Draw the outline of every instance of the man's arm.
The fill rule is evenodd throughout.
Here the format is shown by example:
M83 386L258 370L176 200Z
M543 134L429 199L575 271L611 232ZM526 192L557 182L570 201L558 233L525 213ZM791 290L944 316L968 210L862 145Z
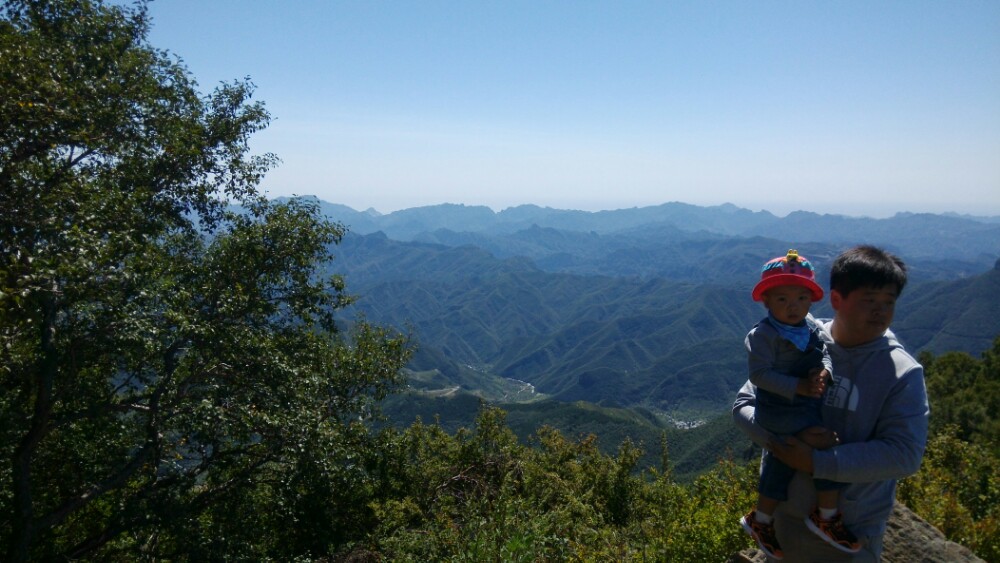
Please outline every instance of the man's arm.
M740 390L734 403L732 410L734 421L739 428L754 442L762 447L767 447L768 443L774 439L772 434L759 426L754 421L754 415L756 403L756 387L748 380Z
M822 451L814 450L796 438L790 438L780 443L770 443L769 447L774 455L791 467L811 474L815 477L841 482L866 482L903 478L916 472L919 468L926 443L929 411L922 366L916 365L900 379L898 384L884 404L872 439L861 442L847 443Z
M922 366L916 363L899 381L884 404L872 439L863 442L847 443L828 450L813 452L814 476L841 482L867 482L906 477L916 472L920 466L927 440L929 409Z

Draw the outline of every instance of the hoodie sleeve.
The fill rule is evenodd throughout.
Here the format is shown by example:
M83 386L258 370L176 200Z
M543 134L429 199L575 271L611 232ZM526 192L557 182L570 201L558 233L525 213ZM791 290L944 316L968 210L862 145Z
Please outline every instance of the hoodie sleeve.
M773 329L768 329L766 324L762 323L750 331L745 339L745 347L747 352L749 377L750 382L761 388L790 400L794 399L799 380L794 376L779 372L773 369L775 362L775 353L777 334Z
M751 381L747 381L739 391L732 410L734 421L739 429L743 431L752 441L763 448L766 448L768 441L772 435L754 422L754 417L756 401L756 388Z
M927 439L929 409L922 366L910 360L908 368L898 378L883 404L871 437L865 441L848 443L822 451L813 451L814 477L841 482L856 483L903 478L914 473L919 469Z

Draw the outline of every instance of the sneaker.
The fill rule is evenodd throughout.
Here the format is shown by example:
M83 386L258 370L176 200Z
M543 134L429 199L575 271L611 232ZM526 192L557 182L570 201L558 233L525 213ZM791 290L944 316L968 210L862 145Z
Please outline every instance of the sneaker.
M741 519L740 523L745 532L753 538L761 550L769 557L776 560L781 560L783 557L783 552L777 539L773 524L763 524L755 520L756 512L757 511L753 510Z
M817 508L805 519L805 523L810 530L822 539L832 546L844 552L854 554L861 550L861 546L855 535L848 530L843 524L840 512L830 520L825 520L821 518Z

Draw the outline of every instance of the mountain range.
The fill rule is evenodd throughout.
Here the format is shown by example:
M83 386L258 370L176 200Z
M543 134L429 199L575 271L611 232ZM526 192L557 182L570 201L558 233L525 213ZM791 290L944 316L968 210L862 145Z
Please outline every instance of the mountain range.
M459 242L462 238L453 238L455 233L481 236L465 238L464 242L482 245L493 236L514 242L534 239L536 233L509 238L504 237L539 227L557 232L611 236L601 242L610 246L630 246L643 239L654 246L659 238L674 240L685 235L701 240L707 236L749 238L758 237L794 241L798 244L825 243L839 247L867 242L884 246L909 259L947 257L975 262L992 261L997 258L997 240L1000 235L1000 217L918 213L899 213L890 218L880 219L798 211L781 218L765 211L752 211L729 204L705 207L677 202L648 207L592 212L523 205L496 212L487 207L446 204L406 209L383 215L373 210L359 212L349 207L320 201L321 210L327 216L343 224L356 234L369 234L380 231L396 241ZM573 239L573 249L584 240ZM524 250L515 246L515 254L524 254Z
M466 422L471 416L443 403L467 395L505 405L539 424L549 414L569 412L564 405L588 405L612 409L642 409L667 426L683 421L705 421L724 415L746 375L743 336L765 313L749 296L764 261L795 247L815 264L823 286L831 261L843 248L860 243L876 244L900 255L908 264L911 281L898 304L894 331L913 353L963 351L979 356L1000 333L1000 218L901 213L885 220L798 212L782 217L726 205L705 208L676 202L653 207L597 212L562 210L526 205L495 212L486 207L447 204L403 210L384 215L319 201L321 213L349 228L328 268L344 277L357 302L344 315L345 320L360 313L373 322L397 327L411 334L417 348L409 367L413 395L407 402L426 415L436 408ZM812 309L817 317L828 317L832 313L825 299Z

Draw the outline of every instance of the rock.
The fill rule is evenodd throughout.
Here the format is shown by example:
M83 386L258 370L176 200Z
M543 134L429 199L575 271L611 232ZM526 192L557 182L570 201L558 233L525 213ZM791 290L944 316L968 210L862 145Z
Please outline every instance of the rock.
M938 530L904 506L897 502L888 523L883 550L883 563L929 563L944 562L948 563L985 562L967 548L959 544L950 541Z
M967 548L959 544L947 540L941 532L901 504L897 502L887 524L881 563L986 563ZM731 555L727 563L764 563L768 561L762 552L756 549L746 549Z
M727 563L767 563L767 559L763 552L758 549L752 549L746 549L731 555Z

